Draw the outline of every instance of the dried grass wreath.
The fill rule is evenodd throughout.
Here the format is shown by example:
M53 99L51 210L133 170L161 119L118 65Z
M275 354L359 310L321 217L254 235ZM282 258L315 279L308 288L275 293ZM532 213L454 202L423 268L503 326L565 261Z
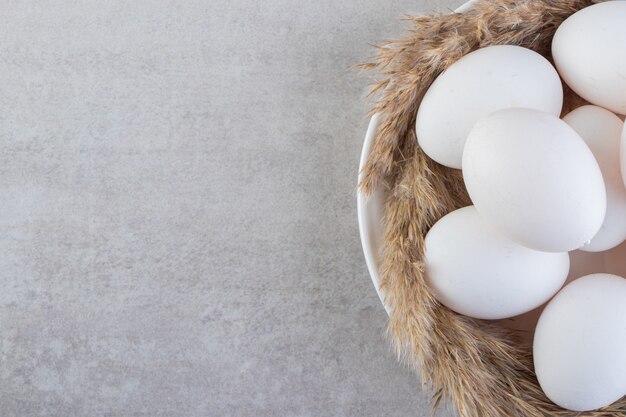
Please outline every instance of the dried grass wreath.
M383 259L381 288L385 295L385 303L391 310L388 331L398 356L420 373L424 386L432 392L435 409L444 399L454 405L460 417L527 417L564 416L613 417L626 416L626 399L599 411L579 413L564 410L549 401L540 389L533 371L530 347L520 343L518 334L490 323L461 316L438 303L425 283L422 261L424 238L429 229L439 218L456 209L471 204L459 171L442 166L429 159L417 145L414 126L417 109L424 94L435 78L450 65L469 52L488 45L513 44L532 49L550 59L550 45L554 32L563 20L575 12L598 1L590 0L478 0L468 12L406 18L412 26L404 38L382 43L371 63L363 64L364 68L375 71L382 79L372 87L371 93L378 98L370 114L379 113L378 127L372 150L362 172L361 191L367 196L379 187L386 187L389 195L385 206ZM581 99L564 86L566 93L564 114L584 103Z

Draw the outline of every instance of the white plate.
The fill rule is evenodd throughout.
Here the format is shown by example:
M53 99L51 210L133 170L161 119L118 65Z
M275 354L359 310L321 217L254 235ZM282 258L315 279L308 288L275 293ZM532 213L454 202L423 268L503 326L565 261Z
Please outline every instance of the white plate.
M363 195L360 190L357 193L357 210L360 235L365 259L373 283L380 299L387 312L390 312L389 308L384 303L384 296L380 288L380 280L379 271L381 259L383 243L383 227L382 222L384 211L384 206L386 199L386 193L384 189L376 189L368 199ZM371 151L374 137L377 128L378 116L376 113L371 119L368 127L363 146L360 159L358 179L360 183L362 170ZM476 0L470 0L455 10L458 12L466 12Z

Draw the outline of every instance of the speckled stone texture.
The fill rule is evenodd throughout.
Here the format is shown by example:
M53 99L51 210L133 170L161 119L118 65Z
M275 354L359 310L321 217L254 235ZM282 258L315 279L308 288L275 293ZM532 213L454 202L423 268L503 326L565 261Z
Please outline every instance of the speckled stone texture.
M356 220L355 183L358 159L366 126L365 77L350 67L372 54L367 44L402 32L397 18L406 13L454 7L461 1L267 1L239 0L131 1L111 0L55 1L3 0L0 7L0 416L318 416L429 416L430 410L416 378L396 363L384 337L386 315L372 287L361 251Z

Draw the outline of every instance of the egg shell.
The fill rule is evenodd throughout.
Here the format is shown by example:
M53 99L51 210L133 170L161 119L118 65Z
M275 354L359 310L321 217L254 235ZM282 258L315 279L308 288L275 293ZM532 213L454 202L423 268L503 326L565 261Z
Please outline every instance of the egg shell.
M623 121L613 113L598 106L587 105L578 108L566 115L563 120L577 132L589 147L594 155L602 173L606 189L607 201L607 207L604 221L599 231L591 240L589 244L585 244L580 249L584 251L597 252L608 250L622 243L626 238L626 189L622 180L620 161L620 145Z
M454 311L471 317L483 319L498 319L515 316L529 311L542 304L558 291L567 277L569 268L569 257L567 253L549 253L536 251L522 246L506 238L482 220L473 206L469 206L450 213L439 220L428 233L425 239L425 254L424 258L427 281L439 301Z
M525 107L546 111L558 116L561 111L563 99L562 85L556 70L544 57L529 49L511 45L500 45L487 47L471 52L454 63L435 80L424 96L417 113L416 122L416 133L419 144L428 156L439 163L454 168L461 168L462 154L465 141L469 132L478 119L500 109L512 107Z
M608 1L587 7L573 14L560 25L552 40L552 55L559 73L565 82L578 94L589 102L606 108L620 114L626 114L626 54L623 49L626 44L626 2L620 1Z
M538 250L553 252L569 251L581 247L597 233L603 222L606 209L606 193L601 171L590 149L573 129L557 117L547 113L529 109L512 108L498 111L479 120L468 136L463 157L463 175L468 192L477 210L484 219L510 238L525 246Z
M577 279L559 292L543 311L536 328L533 347L535 371L541 387L549 399L563 408L576 411L584 411L593 410L610 404L621 398L626 392L626 357L624 350L626 337L626 280L618 276L607 274L594 274Z

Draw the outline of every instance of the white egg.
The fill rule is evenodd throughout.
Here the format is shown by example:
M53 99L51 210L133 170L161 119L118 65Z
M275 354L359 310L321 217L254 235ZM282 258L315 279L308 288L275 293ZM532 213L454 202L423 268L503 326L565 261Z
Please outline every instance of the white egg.
M556 295L543 311L536 328L533 347L535 371L541 387L548 398L558 405L569 410L584 411L596 409L610 404L621 398L626 392L626 356L624 352L626 339L626 280L618 276L607 274L596 274L583 277L568 285Z
M506 238L482 220L473 206L469 206L450 213L438 221L427 234L425 241L425 264L427 281L437 299L452 310L471 317L483 319L498 319L515 316L529 311L541 305L559 290L566 278L569 268L569 257L567 253L549 253L536 251L522 246Z
M608 1L584 8L566 19L557 29L552 42L552 55L556 66L563 80L578 94L590 102L621 114L626 114L626 56L623 52L626 41L626 1Z
M438 77L427 91L417 112L416 125L416 133L419 144L427 155L438 163L454 168L461 168L462 152L467 135L478 119L500 109L512 107L525 107L546 111L558 116L561 112L563 97L562 85L556 70L544 57L528 49L512 45L489 46L472 52L461 58Z
M590 243L579 248L584 251L597 252L608 250L618 245L626 239L626 189L622 180L620 161L620 139L623 126L621 119L611 112L598 106L587 105L578 108L571 112L563 118L581 137L589 147L594 155L602 173L606 189L607 204L605 219L598 233L592 238Z
M513 108L498 111L478 121L468 136L463 157L463 175L469 195L481 216L508 237L525 246L538 250L553 252L561 252L577 249L593 238L603 224L606 208L606 193L601 171L590 149L575 131L556 116L536 110Z
M626 242L610 250L603 253L605 258L606 272L617 275L624 276L626 277Z

